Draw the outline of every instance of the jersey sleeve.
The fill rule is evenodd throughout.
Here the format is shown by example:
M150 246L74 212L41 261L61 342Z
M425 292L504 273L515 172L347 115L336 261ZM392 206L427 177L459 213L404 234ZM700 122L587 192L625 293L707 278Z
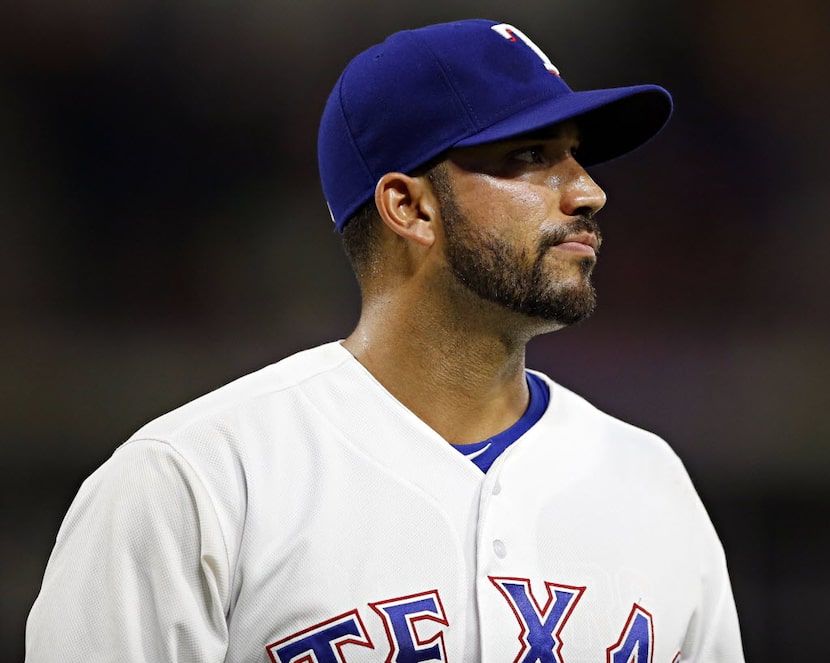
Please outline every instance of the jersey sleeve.
M227 643L227 614L230 576L227 551L220 524L209 494L196 472L179 453L162 441L135 440L123 446L83 483L63 522L46 569L41 590L30 612L26 632L26 662L33 663L57 660L70 662L197 661L207 663L224 660Z
M700 566L701 588L699 607L690 622L680 661L684 663L745 663L738 618L724 551L720 540L703 504L689 482L693 512L691 516L691 523L697 528L698 558Z

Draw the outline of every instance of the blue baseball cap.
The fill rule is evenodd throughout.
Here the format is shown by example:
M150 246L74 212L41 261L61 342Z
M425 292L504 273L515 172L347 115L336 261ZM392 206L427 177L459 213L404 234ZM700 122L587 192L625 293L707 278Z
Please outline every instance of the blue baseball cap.
M488 20L473 19L432 25L396 33L354 57L340 76L324 107L318 138L318 161L323 191L338 232L359 208L373 198L377 182L386 172L412 172L449 149L507 139L573 118L578 122L582 138L578 158L585 167L601 163L633 150L657 134L671 115L673 105L670 94L658 85L642 85L585 91L572 91L543 51L517 27Z

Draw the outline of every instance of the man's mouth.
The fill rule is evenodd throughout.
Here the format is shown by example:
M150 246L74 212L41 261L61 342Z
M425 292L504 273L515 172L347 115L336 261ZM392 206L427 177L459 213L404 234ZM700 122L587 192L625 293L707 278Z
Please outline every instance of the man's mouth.
M564 240L553 245L552 248L563 251L588 256L596 256L600 242L598 238L594 233L586 232L579 233L567 236Z

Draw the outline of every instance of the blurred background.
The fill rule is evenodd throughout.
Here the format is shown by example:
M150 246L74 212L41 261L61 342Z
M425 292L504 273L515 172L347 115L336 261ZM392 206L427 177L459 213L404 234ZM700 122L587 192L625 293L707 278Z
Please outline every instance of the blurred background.
M749 662L800 661L825 654L830 534L830 405L828 381L828 203L830 4L823 0L662 2L657 0L433 1L416 3L226 0L88 0L82 4L40 0L0 5L0 428L2 432L0 660L22 661L24 624L62 518L82 480L142 423L212 388L297 350L347 335L358 316L357 290L326 211L316 174L316 129L326 96L348 58L395 30L456 18L485 17L516 24L542 47L574 89L653 82L669 87L677 100L674 121L647 149L592 171L610 198L601 220L606 240L596 279L601 301L596 316L578 327L537 339L529 348L529 362L618 416L663 435L686 462L726 546Z

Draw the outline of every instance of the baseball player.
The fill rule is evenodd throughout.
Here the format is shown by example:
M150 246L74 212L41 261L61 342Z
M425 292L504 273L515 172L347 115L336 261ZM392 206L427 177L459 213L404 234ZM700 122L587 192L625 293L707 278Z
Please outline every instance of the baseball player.
M357 275L363 298L360 322L348 338L296 354L181 407L143 427L83 484L64 521L27 625L27 660L321 663L677 663L740 663L743 657L736 612L721 544L681 462L659 437L613 418L523 363L528 339L584 319L595 306L591 275L601 241L596 219L606 196L584 168L624 154L657 134L672 113L670 94L653 85L573 92L545 53L520 28L492 21L464 20L395 34L352 59L336 83L321 118L318 160L326 201Z

